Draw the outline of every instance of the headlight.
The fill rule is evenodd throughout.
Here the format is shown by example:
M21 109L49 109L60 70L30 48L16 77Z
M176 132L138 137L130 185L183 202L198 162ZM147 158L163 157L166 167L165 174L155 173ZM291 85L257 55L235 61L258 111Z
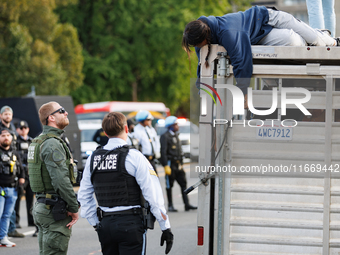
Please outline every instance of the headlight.
M89 156L91 156L93 152L93 151L88 150L87 152L86 150L86 155Z

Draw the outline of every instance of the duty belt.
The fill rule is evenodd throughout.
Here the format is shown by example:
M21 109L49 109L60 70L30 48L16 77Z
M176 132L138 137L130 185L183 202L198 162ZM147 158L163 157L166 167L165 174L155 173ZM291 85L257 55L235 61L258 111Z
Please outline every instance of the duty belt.
M132 209L121 211L110 212L106 212L102 211L102 217L104 217L114 215L129 215L138 214L142 214L142 209L140 208L132 208Z
M154 156L148 155L143 155L150 161L152 161L154 158Z
M5 184L1 185L1 187L6 188L13 188L17 186L17 184L15 183L11 183L9 184Z
M180 164L180 160L172 159L171 158L171 162L173 162L179 164Z
M50 194L52 193L38 193L40 192L36 193L36 196L39 198L46 198L46 194L48 194L52 196L52 198L54 198L58 197L58 195L54 193Z
M37 202L46 204L46 198L44 197L39 197L38 199L37 197Z

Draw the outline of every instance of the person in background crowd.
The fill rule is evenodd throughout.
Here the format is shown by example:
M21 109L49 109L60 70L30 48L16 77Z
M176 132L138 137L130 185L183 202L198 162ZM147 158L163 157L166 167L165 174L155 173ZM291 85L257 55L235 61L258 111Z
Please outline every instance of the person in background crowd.
M18 134L17 143L17 150L22 162L23 168L25 172L25 183L22 189L18 189L18 198L16 202L15 208L16 214L16 226L20 225L20 201L25 192L26 208L27 214L28 226L35 226L36 230L33 236L36 237L38 232L38 228L36 227L34 223L32 211L33 207L34 194L30 186L29 179L27 161L28 148L31 143L33 139L28 135L30 130L28 124L25 120L21 120L21 121L17 123L17 128L16 130Z
M307 8L308 12L309 24L312 28L319 29L326 29L330 31L332 36L335 37L336 27L336 17L334 7L335 1L333 0L306 0Z
M134 131L135 123L132 119L128 119L127 122L128 128L129 134L128 132L128 137L127 141L128 145L129 145L138 150L139 150L138 139L135 138Z
M60 255L67 254L69 240L71 235L71 228L78 220L78 210L79 206L77 200L72 184L75 182L73 157L67 145L60 137L63 132L65 127L69 125L68 112L58 103L53 101L42 105L39 110L39 117L40 121L43 126L43 132L33 140L29 147L28 162L29 178L32 191L36 193L37 201L34 205L33 212L34 222L38 226L39 232L38 237L40 254L56 254Z
M133 134L134 132L134 128L136 124L135 123L132 119L128 119L127 122L129 134Z
M184 192L187 187L187 182L185 173L183 167L183 155L181 147L181 142L178 136L179 127L177 123L177 117L173 116L170 116L165 119L165 126L168 130L163 134L162 134L160 139L161 145L161 157L160 161L164 168L165 172L166 187L168 202L168 212L177 212L173 205L172 196L172 189L175 179L180 186L182 194L183 201L185 205L185 211L194 210L198 208L191 205L190 206L188 196Z
M16 150L17 136L16 130L14 124L12 123L13 117L13 111L11 107L6 105L2 107L0 111L1 121L0 128L5 128L9 130L12 136L12 139L11 146L13 150ZM12 213L12 215L10 219L10 223L8 231L8 236L13 237L21 237L21 238L25 237L24 235L16 230L17 227L20 228L20 225L16 227L16 213L15 208ZM23 185L19 184L17 188L20 193L23 188Z
M97 130L93 137L93 141L98 143L101 147L102 146L106 145L108 141L108 137L105 134L102 128L101 128Z
M98 148L87 160L84 171L83 177L78 194L79 203L82 205L81 216L86 218L90 224L94 227L97 232L101 246L103 255L138 255L145 254L146 246L146 229L143 225L143 221L141 205L141 194L150 205L152 213L158 221L162 231L161 240L161 246L166 242L166 254L170 252L173 242L173 235L170 229L170 225L169 218L164 207L164 203L163 196L159 180L152 166L138 150L129 148L126 142L128 135L128 130L126 118L123 114L116 112L110 112L104 118L102 124L104 130L109 139L108 143L103 147ZM96 200L93 195L95 193L99 206L96 210Z
M13 213L15 205L17 198L17 187L18 183L23 185L25 181L25 174L21 164L19 155L16 151L12 149L11 145L13 137L9 129L1 127L0 130L0 246L7 247L13 247L17 245L9 240L7 236L11 216Z
M13 123L12 124L13 116L13 111L11 107L6 105L7 106L3 106L0 111L0 117L1 119L0 128L6 128L13 132L14 135L16 135L16 129ZM16 137L15 138L16 140Z
M137 138L139 142L140 149L143 154L149 161L157 173L155 161L156 159L160 158L160 143L159 139L155 130L151 124L152 120L154 119L150 112L143 110L137 113L135 118L138 123L134 128L134 132L135 138Z

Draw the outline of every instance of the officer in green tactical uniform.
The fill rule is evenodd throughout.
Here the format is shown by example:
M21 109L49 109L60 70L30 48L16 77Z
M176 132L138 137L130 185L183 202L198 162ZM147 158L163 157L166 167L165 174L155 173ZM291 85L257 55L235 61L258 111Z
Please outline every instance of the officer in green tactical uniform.
M41 106L39 110L39 116L40 120L43 125L43 132L33 140L28 150L28 161L29 177L32 190L36 193L37 201L34 206L33 211L34 220L39 229L39 235L38 233L40 255L60 255L67 254L68 245L71 233L71 227L78 221L78 203L71 183L75 181L73 170L73 158L66 144L60 137L65 127L69 124L68 115L65 109L56 102L50 102Z

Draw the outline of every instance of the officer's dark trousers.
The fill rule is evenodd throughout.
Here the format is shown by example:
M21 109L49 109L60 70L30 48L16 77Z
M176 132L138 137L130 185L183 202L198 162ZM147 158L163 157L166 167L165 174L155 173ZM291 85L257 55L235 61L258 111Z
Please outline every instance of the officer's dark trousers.
M175 179L179 185L180 185L182 193L183 201L186 206L189 206L188 196L184 193L185 188L186 190L187 185L186 176L184 170L180 169L179 170L179 165L177 162L173 161L170 165L171 169L171 175L165 175L166 186L168 198L168 205L172 207L172 190L171 192Z
M177 182L183 191L183 189L185 190L187 185L186 176L184 171L179 169L179 164L175 162L171 162L170 166L171 168L171 175L166 175L165 182L166 180L166 189L171 189L173 186L175 179Z
M143 227L142 216L137 214L132 214L130 215L112 215L104 217L101 221L100 225L97 229L98 236L100 241L103 255L144 255L146 250L146 232Z
M23 190L27 191L25 192L26 204L26 209L27 213L28 225L30 226L34 225L33 215L32 213L33 205L34 195L33 191L32 191L28 180L26 180L24 185L24 189L18 189L18 196L15 207L16 215L16 224L19 224L20 222L20 203L21 199L24 194Z

